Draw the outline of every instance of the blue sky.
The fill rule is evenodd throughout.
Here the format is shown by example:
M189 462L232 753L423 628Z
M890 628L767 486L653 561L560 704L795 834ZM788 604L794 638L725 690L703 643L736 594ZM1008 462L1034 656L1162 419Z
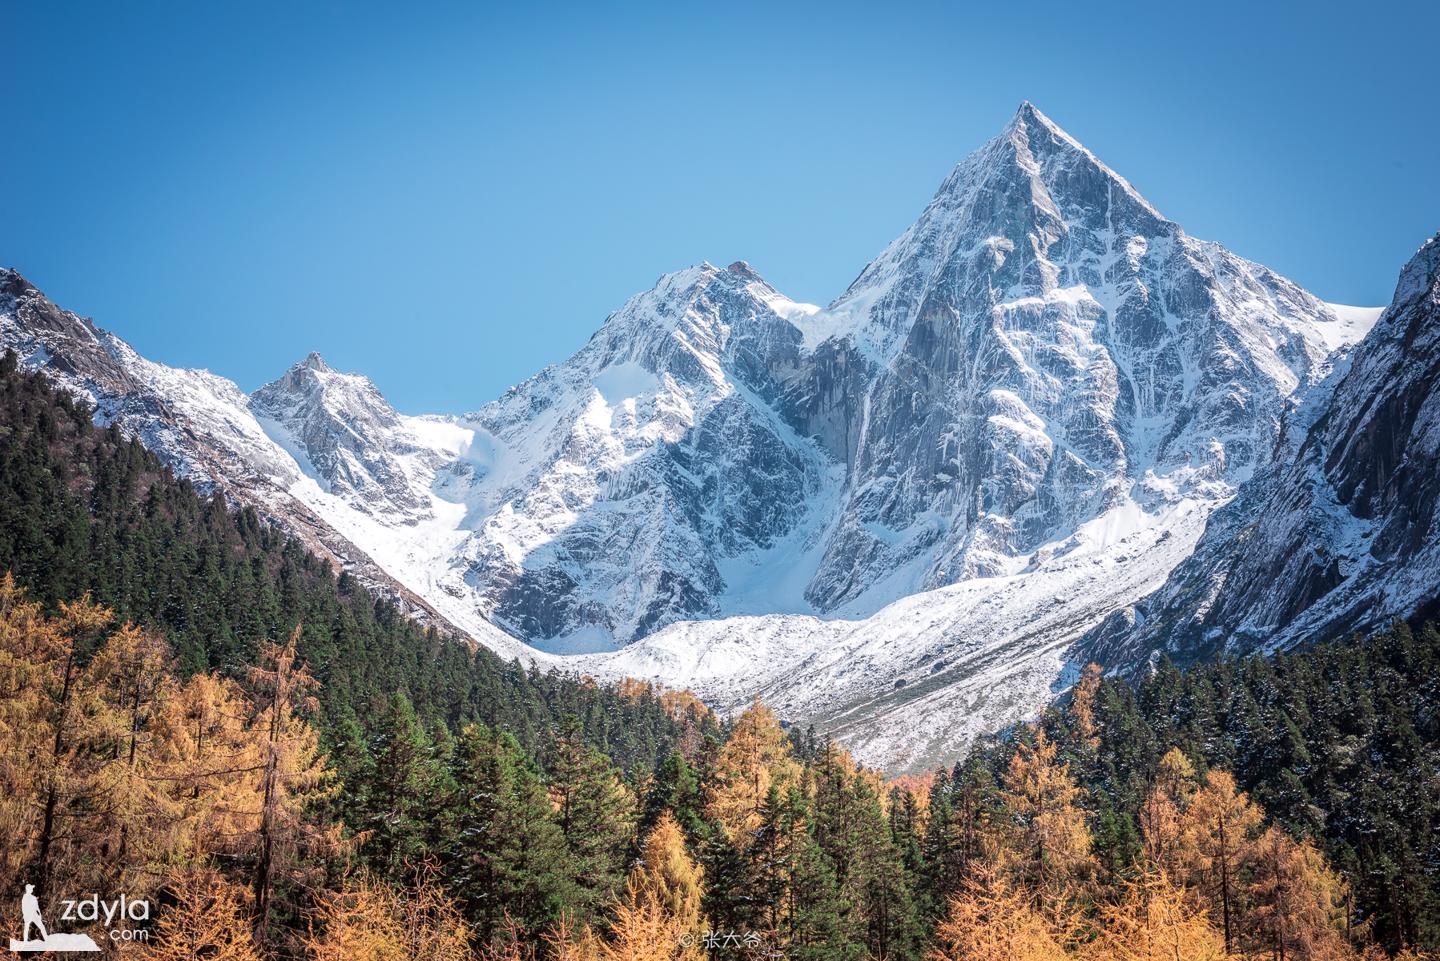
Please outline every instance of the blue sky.
M336 366L368 373L400 410L461 412L577 348L625 297L688 263L746 259L791 298L825 303L916 216L950 167L1003 126L1023 98L1032 100L1188 230L1269 265L1332 302L1384 303L1402 263L1440 224L1440 137L1433 74L1440 3L922 4L425 4L88 4L0 2L7 42L0 73L5 105L0 262L17 267L62 305L94 318L158 361L214 369L252 390L315 348Z

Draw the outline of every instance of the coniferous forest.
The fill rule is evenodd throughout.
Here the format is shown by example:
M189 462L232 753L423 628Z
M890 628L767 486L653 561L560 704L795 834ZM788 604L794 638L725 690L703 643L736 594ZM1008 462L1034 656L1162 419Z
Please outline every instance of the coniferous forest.
M155 904L144 939L102 947L142 959L497 959L929 959L933 961L1417 957L1440 946L1440 630L1416 624L1276 658L1210 663L1182 673L1163 663L1136 685L1087 670L1069 698L1034 723L991 739L953 769L888 781L815 732L787 728L762 704L723 724L687 695L526 670L421 627L264 524L176 480L138 443L91 425L90 414L6 358L0 374L0 646L0 837L0 891L122 891Z
M471 719L505 728L529 750L540 752L563 718L577 718L588 741L626 770L648 770L684 735L687 724L673 720L674 707L638 690L627 694L560 676L534 673L406 620L392 604L377 601L345 573L335 578L328 564L261 522L252 511L231 512L220 498L203 498L187 483L171 478L154 454L117 431L93 429L89 413L40 378L18 370L13 356L0 359L0 504L0 570L11 570L33 598L49 605L88 594L121 621L131 620L163 633L181 674L213 670L236 678L254 663L264 639L283 638L303 623L299 653L320 682L323 713L336 726L349 719L368 724L402 691L426 724L456 730Z

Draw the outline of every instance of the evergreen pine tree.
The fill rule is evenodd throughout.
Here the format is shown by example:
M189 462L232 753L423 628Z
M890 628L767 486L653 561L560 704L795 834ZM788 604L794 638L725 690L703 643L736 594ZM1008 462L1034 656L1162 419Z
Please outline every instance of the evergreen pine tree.
M448 892L457 900L474 927L477 944L488 947L501 942L509 930L537 941L548 926L558 920L577 895L567 846L538 773L512 736L473 723L460 732L455 758L454 795L446 825L447 838L442 847L442 871Z
M383 876L396 881L407 879L423 859L434 840L430 830L438 812L435 807L441 784L441 769L435 758L435 749L416 716L411 703L403 693L396 693L379 720L376 731L370 739L359 779L351 783L361 790L351 815L357 818L352 827L366 835L362 851L371 865Z
M578 721L570 719L557 745L551 767L550 792L555 808L555 816L569 853L568 863L576 894L570 906L578 921L593 919L618 892L625 876L626 858L635 818L635 800L617 772L600 753L583 742Z

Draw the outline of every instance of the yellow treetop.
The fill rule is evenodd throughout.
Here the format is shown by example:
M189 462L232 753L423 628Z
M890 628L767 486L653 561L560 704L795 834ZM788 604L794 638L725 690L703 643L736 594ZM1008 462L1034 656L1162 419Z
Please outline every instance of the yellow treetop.
M773 785L783 791L798 780L800 768L791 755L788 740L773 713L757 700L740 716L728 740L718 755L714 781L709 787L709 813L719 822L731 841L744 845L761 821L760 809Z

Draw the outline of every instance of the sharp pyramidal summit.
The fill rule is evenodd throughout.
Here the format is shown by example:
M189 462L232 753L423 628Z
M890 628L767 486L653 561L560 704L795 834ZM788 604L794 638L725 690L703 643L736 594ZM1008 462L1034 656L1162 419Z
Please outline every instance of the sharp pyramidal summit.
M1388 311L1328 305L1272 271L1186 233L1054 122L1026 102L1000 134L954 168L915 222L826 307L792 302L747 263L679 269L618 307L580 351L462 417L399 415L365 376L334 371L315 353L251 395L208 371L174 369L143 358L118 337L56 306L15 271L0 271L0 344L95 406L95 419L138 437L180 475L256 510L426 621L449 625L503 654L605 677L632 676L690 689L723 710L761 697L787 718L833 732L863 760L896 772L953 760L971 738L1029 715L1070 682L1083 658L1138 671L1160 650L1179 660L1288 647L1375 626L1434 604L1440 579L1440 240L1429 241L1404 270Z

